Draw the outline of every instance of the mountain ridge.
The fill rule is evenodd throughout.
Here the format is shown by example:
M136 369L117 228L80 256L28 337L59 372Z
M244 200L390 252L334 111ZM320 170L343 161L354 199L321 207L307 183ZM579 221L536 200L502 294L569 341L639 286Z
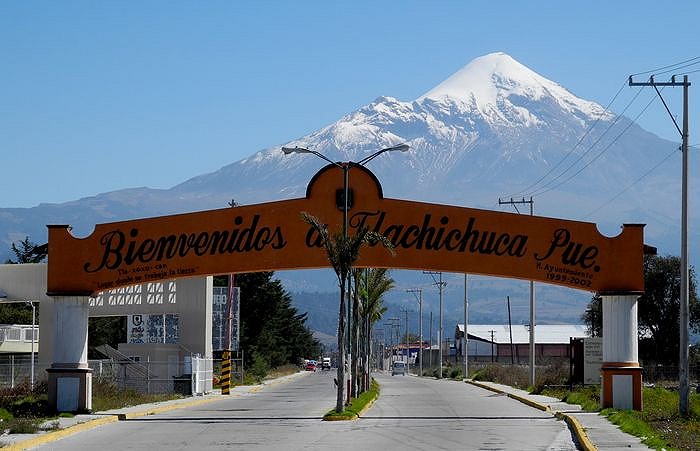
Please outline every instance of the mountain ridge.
M356 161L377 150L403 142L412 146L408 153L381 155L368 165L377 176L387 197L489 209L499 208L497 199L520 191L564 160L566 166L581 159L577 177L558 179L536 198L535 214L597 223L602 233L614 237L623 223L647 223L646 241L666 253L678 241L677 172L665 166L651 173L636 190L623 193L614 204L600 209L601 199L608 199L647 170L661 156L678 145L658 138L624 117L614 116L597 103L580 99L556 83L542 77L503 53L481 56L414 101L402 101L392 96L381 96L323 128L281 145L312 148L334 161ZM10 244L29 236L35 243L46 240L46 224L70 224L76 236L89 235L96 223L165 215L226 207L232 199L242 205L302 197L312 176L326 163L310 155L283 155L278 144L256 152L210 173L196 175L168 189L132 188L108 192L60 204L46 204L24 209L0 209L0 240L8 258ZM449 95L448 89L466 91L463 75L486 74L478 90L488 92L484 95ZM285 283L294 286L307 277L285 273ZM320 287L332 287L332 278ZM515 74L505 73L512 67ZM312 287L316 281L306 280Z

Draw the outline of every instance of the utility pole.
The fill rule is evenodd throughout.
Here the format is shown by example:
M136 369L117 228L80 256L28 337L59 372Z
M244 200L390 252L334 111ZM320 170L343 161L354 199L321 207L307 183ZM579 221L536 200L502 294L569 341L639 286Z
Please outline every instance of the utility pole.
M464 365L464 380L468 379L469 375L468 368L468 356L469 358L468 349L468 285L468 276L465 272L464 277L464 345L463 349Z
M419 342L420 340L419 349L419 376L422 377L423 375L423 340L422 317L422 289L418 288L419 289L409 289L405 291L413 294L417 297L419 304Z
M494 336L495 330L490 330L491 338L491 361L493 364L494 360Z
M390 326L390 338L392 350L391 357L391 365L395 361L394 357L395 353L393 337L393 331L396 330L396 341L397 345L400 344L400 340L399 336L400 332L399 330L400 318L398 317L392 317L386 319L390 322L384 324Z
M534 387L535 383L535 304L534 283L531 279L529 282L529 321L530 325L529 332L529 385ZM506 201L502 201L499 197L499 205L508 204L512 205L519 214L517 207L518 204L529 204L530 210L530 216L534 216L534 202L531 196L528 201L524 197L520 200L515 200L512 198Z
M510 300L508 295L507 298L508 313L509 323L510 345L511 360L511 364L514 365L515 361L514 360L514 352L513 343L512 326L511 313Z
M405 329L404 342L406 346L405 352L406 358L406 372L409 373L410 371L410 364L409 362L410 352L409 333L408 314L411 310L402 308L401 311L405 313Z
M433 336L432 335L433 317L433 313L431 310L430 314L429 333L429 352L430 360L429 365L432 372L432 345L433 341L432 340Z
M443 282L442 277L442 272L423 271L424 274L429 274L433 279L434 285L438 286L439 292L439 322L438 329L439 359L439 373L438 378L441 379L442 377L442 373L443 357L442 352L443 330L443 306L442 293L443 289L447 284L447 282ZM437 275L439 276L439 280L434 277Z
M682 156L682 182L681 245L681 272L680 307L680 334L679 341L680 345L679 366L679 408L681 415L687 416L689 412L688 408L689 386L689 352L688 348L689 330L689 278L688 255L688 143L689 136L688 121L688 94L690 83L687 75L683 75L683 81L677 81L674 74L669 82L656 82L652 74L648 82L634 82L631 75L629 79L629 86L650 86L654 88L681 136L682 142L681 146ZM683 118L682 131L678 126L674 117L671 113L658 88L660 86L683 87Z

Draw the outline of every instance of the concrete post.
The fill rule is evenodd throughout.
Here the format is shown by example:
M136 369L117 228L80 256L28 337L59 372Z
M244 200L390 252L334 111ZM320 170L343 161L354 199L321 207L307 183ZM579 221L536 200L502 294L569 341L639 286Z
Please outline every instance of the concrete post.
M601 407L642 410L642 370L638 361L638 339L637 302L639 294L602 294L603 326L603 363L601 369Z
M51 339L53 355L53 362L47 370L48 376L48 397L49 405L53 407L59 412L91 411L92 383L92 371L88 366L87 358L89 297L83 296L55 296L53 307L53 321L54 327Z

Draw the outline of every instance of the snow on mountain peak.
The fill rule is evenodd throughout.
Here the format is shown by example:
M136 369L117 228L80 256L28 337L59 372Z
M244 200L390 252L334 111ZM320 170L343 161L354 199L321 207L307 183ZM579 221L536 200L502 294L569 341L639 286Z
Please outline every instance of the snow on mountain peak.
M596 103L578 98L560 85L543 77L520 63L505 53L497 52L478 57L444 81L417 99L418 103L428 99L440 102L448 100L466 103L475 106L484 116L492 116L495 111L502 110L503 103L511 104L509 97L513 96L525 98L536 101L548 96L553 97L562 108L573 113L580 112L591 118L596 118L605 114L604 109ZM535 118L529 117L527 122L531 122ZM526 111L521 111L527 117ZM523 109L516 107L517 111Z

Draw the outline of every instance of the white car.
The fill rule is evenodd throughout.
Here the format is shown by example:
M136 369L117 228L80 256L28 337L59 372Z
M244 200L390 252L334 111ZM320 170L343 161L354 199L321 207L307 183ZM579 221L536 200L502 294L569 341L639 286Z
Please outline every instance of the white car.
M405 375L406 367L404 362L398 361L394 363L392 367L392 376L399 374L401 375Z

